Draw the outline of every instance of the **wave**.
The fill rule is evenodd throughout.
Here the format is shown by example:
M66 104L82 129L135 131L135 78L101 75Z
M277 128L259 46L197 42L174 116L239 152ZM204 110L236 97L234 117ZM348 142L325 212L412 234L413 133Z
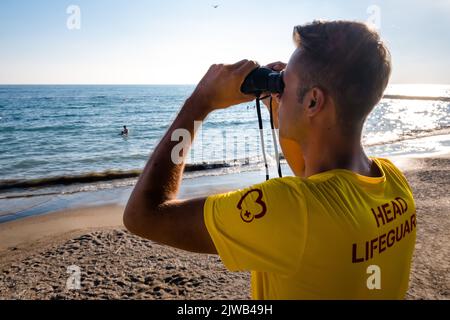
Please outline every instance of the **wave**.
M372 147L384 145L388 144L392 144L400 142L435 136L444 135L450 134L450 127L442 127L442 128L426 130L411 130L398 136L391 139L386 139L374 142L370 142L366 141L364 144L365 147Z
M119 179L134 178L139 176L141 172L137 170L127 171L113 171L109 170L109 171L70 176L60 176L45 178L25 180L6 180L0 181L0 191L3 191L13 189L20 189L46 187L61 185L69 185L79 183L86 183L115 180Z
M64 186L76 184L80 184L109 181L138 178L142 172L142 170L130 170L126 171L116 170L108 170L103 172L93 172L84 174L68 176L60 176L27 180L23 179L13 180L0 180L0 191L6 191L14 189L23 189L40 188L56 186ZM185 169L185 173L228 168L246 166L260 163L254 158L248 158L246 159L236 160L228 162L214 162L191 164L186 164ZM13 198L15 196L7 196L0 199Z
M386 95L382 98L384 99L403 100L415 100L434 101L439 101L450 102L450 97L440 97L420 96L400 95Z

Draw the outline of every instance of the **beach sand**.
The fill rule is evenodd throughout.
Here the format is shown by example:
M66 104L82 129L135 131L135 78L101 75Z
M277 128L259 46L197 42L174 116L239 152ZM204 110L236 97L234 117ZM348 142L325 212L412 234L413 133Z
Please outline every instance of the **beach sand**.
M0 224L0 299L250 299L250 277L248 273L233 273L226 271L218 257L194 254L162 246L130 235L122 226L123 206L105 206L101 207L71 210ZM450 185L450 156L446 155L432 158L401 159L394 161L405 173L415 193L418 221L418 235L407 299L450 299ZM68 291L66 284L71 275L67 268L73 265L78 266L81 272L81 289Z

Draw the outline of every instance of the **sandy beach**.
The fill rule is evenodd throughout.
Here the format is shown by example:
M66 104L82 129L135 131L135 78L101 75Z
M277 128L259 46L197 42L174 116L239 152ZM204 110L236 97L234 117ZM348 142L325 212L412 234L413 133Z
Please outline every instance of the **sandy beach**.
M123 205L108 205L108 206L74 209L0 224L0 299L250 299L249 273L228 273L217 256L197 255L165 247L130 235L122 226ZM423 158L402 158L394 161L405 173L415 193L418 221L418 236L407 299L450 299L450 200L449 196L450 166L450 155ZM66 286L69 266L79 266L81 273L81 289L69 291Z

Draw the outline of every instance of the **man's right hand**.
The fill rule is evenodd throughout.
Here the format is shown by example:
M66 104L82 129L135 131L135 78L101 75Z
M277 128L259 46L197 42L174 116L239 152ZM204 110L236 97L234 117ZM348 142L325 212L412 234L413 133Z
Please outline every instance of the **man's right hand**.
M198 103L198 105L203 105L206 109L206 114L217 109L223 109L246 102L250 102L256 98L252 95L246 95L241 92L241 87L248 74L259 66L255 61L243 60L231 65L218 64L211 66L206 74L197 86L192 96Z

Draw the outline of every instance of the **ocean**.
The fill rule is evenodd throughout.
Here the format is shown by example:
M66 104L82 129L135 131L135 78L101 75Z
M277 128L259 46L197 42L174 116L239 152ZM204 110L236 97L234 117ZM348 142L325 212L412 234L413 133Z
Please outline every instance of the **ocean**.
M91 188L108 188L112 186L108 181L114 181L115 185L125 182L139 174L151 153L174 118L185 99L192 93L194 86L96 86L0 86L0 199L33 195L40 192L42 187L65 185L64 190L81 191ZM448 134L450 130L450 86L393 85L389 87L386 98L381 101L368 120L364 130L364 144L370 156L383 156L425 154L448 150L448 143L413 144L415 138ZM257 128L257 118L253 102L213 113L202 126L201 132L188 159L190 174L195 176L228 172L219 170L233 168L234 172L261 165L262 157ZM273 146L271 133L269 129L265 133L269 158L273 164ZM131 130L129 136L125 138L119 135L124 124ZM268 113L264 110L265 129L270 127ZM95 186L86 182L98 182Z

